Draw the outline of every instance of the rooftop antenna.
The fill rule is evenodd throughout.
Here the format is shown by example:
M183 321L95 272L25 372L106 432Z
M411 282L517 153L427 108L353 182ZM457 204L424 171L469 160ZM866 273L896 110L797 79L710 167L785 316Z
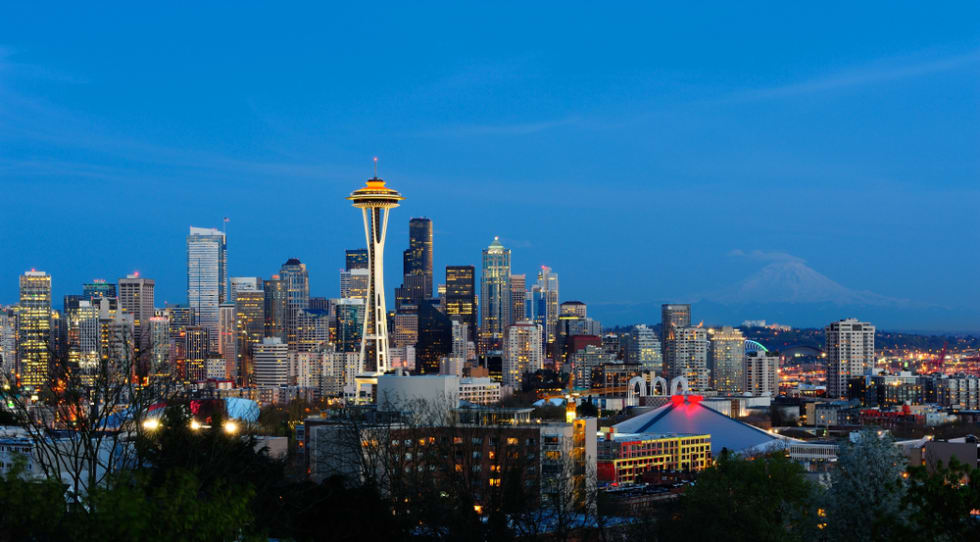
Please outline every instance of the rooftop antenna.
M374 178L378 178L378 157L374 157L373 159L374 171Z

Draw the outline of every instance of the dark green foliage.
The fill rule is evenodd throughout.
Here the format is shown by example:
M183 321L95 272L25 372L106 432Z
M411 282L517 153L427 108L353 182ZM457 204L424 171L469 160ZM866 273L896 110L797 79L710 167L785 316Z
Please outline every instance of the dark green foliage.
M779 454L751 460L740 459L723 452L714 467L704 472L684 495L676 516L662 532L670 539L691 540L762 541L785 542L803 539L811 524L815 525L814 487L805 479L802 467Z
M24 472L24 461L17 461L6 475L0 476L0 541L43 541L63 539L67 526L66 520L67 514L64 496L65 486L54 481L25 480L22 476Z
M980 511L980 469L971 468L957 461L954 456L948 466L938 463L932 471L924 467L909 468L909 479L903 506L908 513L910 526L904 534L910 540L928 540L940 542L966 540L980 540L980 518L970 516L971 511Z

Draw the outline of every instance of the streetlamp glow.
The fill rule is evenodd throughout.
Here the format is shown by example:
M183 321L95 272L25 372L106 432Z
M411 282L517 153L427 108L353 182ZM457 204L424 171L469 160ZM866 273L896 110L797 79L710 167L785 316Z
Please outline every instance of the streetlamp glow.
M231 420L224 422L223 429L226 433L231 434L235 434L239 431L239 427L237 423Z

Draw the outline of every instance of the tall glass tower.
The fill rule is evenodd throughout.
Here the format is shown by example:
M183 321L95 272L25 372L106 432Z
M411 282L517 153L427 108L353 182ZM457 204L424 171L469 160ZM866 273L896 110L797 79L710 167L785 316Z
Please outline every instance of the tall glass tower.
M503 246L499 241L499 237L495 237L492 243L483 251L481 285L481 335L480 340L481 352L502 349L504 337L511 318L511 289L510 285L511 269L511 251Z
M187 238L188 288L188 304L195 314L198 325L207 328L209 332L210 346L213 352L218 352L219 326L219 306L226 301L227 253L226 237L222 231L211 228L192 227Z
M47 382L51 353L50 349L51 337L51 277L42 271L31 270L20 276L20 298L17 315L17 340L19 371L22 384L36 388L43 387Z
M347 198L353 202L353 206L362 210L368 253L369 279L361 342L361 349L359 373L368 375L384 373L389 368L387 321L383 279L383 258L389 210L397 207L404 198L395 190L386 187L383 180L376 176L366 181L366 186L356 190Z

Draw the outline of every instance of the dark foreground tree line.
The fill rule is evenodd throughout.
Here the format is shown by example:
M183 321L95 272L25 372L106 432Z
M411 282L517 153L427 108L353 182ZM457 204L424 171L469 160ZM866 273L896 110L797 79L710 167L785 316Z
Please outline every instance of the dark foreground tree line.
M980 471L960 464L905 468L904 459L889 440L868 437L843 448L829 488L808 481L801 467L780 454L748 460L724 453L678 501L630 519L610 516L600 496L590 518L572 530L554 528L546 513L532 529L515 519L533 517L512 506L533 507L515 488L515 498L503 500L503 513L491 516L476 511L470 502L441 498L439 492L409 511L397 504L407 497L332 477L319 484L288 479L282 464L255 450L252 439L225 434L219 422L206 429L191 430L186 409L169 407L159 429L138 439L140 463L120 470L78 502L65 500L65 487L58 482L26 479L14 470L0 479L0 540L100 540L324 540L450 540L471 541L528 540L689 540L770 541L818 540L947 541L980 539Z

